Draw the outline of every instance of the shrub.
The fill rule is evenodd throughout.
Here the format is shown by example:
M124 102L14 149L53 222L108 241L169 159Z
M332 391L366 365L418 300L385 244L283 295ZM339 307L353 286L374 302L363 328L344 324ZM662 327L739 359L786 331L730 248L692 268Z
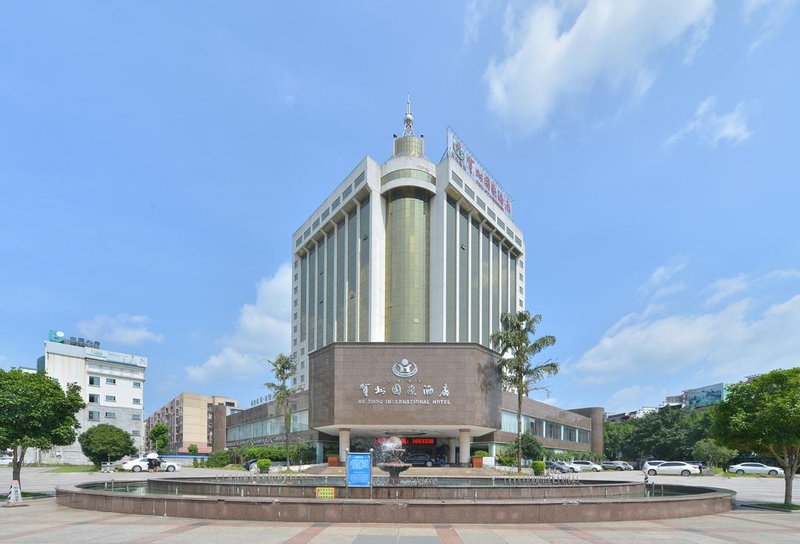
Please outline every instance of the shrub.
M192 461L192 466L196 468L199 466L198 460L197 458L193 458Z
M206 465L211 468L221 468L227 465L232 463L231 455L229 451L218 451L210 453L207 460Z
M533 461L532 463L532 467L534 474L535 475L539 476L544 474L546 465L544 461Z
M268 473L271 465L271 460L269 459L259 459L257 462L257 466L260 473Z
M199 451L197 444L190 444L187 449L188 454L195 455L197 455Z

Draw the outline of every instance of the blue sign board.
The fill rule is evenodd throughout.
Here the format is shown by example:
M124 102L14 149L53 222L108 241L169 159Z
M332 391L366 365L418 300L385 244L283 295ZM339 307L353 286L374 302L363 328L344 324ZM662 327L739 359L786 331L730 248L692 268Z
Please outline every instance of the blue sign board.
M349 453L347 459L347 485L351 487L371 487L371 453Z

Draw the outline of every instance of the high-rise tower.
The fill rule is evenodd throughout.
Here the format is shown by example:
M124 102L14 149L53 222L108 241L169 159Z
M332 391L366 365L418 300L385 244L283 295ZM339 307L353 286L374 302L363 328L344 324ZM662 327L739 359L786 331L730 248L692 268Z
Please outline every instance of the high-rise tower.
M292 351L298 360L298 386L308 388L308 353L334 342L474 342L489 346L489 335L499 328L500 314L524 308L524 249L522 233L511 220L511 201L493 177L450 128L447 132L447 149L438 165L425 156L424 137L415 135L410 97L404 117L402 135L393 139L393 154L383 165L366 156L293 235Z

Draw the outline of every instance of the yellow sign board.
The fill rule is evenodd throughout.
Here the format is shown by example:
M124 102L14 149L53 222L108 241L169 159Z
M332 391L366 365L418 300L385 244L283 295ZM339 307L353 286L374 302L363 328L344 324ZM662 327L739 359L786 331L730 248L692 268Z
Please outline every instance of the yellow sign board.
M315 495L317 499L335 499L335 487L315 487Z

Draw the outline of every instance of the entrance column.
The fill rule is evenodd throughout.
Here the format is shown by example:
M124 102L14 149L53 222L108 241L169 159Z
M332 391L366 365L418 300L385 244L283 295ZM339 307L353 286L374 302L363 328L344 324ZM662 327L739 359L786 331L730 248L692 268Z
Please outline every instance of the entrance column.
M458 442L458 439L454 438L448 438L448 458L447 460L448 464L455 466L456 462L457 462L456 457L456 450Z
M339 430L339 460L341 464L345 464L347 459L347 451L350 447L350 428L343 428Z
M470 429L459 429L459 465L464 466L468 466L470 457Z

